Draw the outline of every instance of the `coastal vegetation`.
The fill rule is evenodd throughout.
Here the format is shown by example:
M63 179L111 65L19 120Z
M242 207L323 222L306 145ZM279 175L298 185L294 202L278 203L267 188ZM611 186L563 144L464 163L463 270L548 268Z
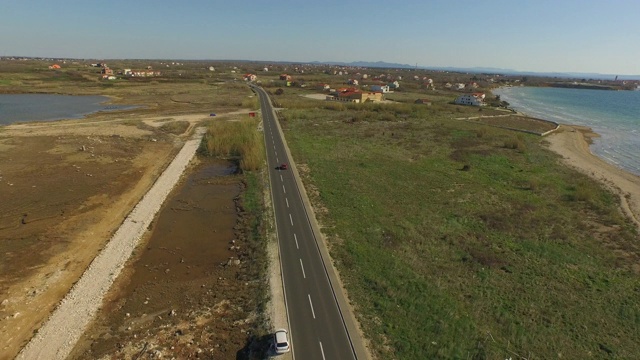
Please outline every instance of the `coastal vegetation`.
M210 123L202 142L201 151L207 155L237 160L241 170L246 171L253 171L258 170L263 166L264 158L264 147L262 135L257 129L257 121L247 120L242 121L215 121Z
M302 98L293 90L273 99L284 108L280 120L331 247L331 252L377 358L418 359L443 358L485 359L510 358L530 359L616 356L629 359L640 352L640 322L637 262L640 256L636 243L638 232L620 212L618 198L589 178L559 164L557 156L544 148L544 138L455 118L479 114L477 109L447 104L446 96L429 107L411 104L350 104L322 102ZM486 114L498 111L485 109Z
M371 347L377 358L417 359L444 358L486 359L503 358L523 359L603 357L632 358L640 352L640 303L638 280L640 252L636 243L638 234L620 213L617 198L588 178L558 164L558 157L544 149L545 138L502 128L539 132L549 126L490 107L480 108L450 105L458 92L441 90L445 83L476 81L489 91L489 76L438 72L430 74L439 90L425 90L421 82L404 81L384 104L356 104L321 101L302 97L320 91L300 86L322 82L341 88L350 75L338 77L322 71L308 72L295 76L299 86L288 87L273 99L280 108L281 124L331 246L331 251ZM114 123L132 125L121 132L128 137L134 125L152 131L140 117L167 117L154 136L162 141L136 141L137 147L166 146L163 155L171 150L159 132L184 136L189 124L171 120L182 114L222 113L259 107L255 97L240 78L242 73L257 72L264 88L273 93L286 85L277 79L279 71L261 72L265 64L215 64L216 72L208 70L209 64L194 62L166 67L161 61L113 60L110 67L162 68L162 77L104 80L85 62L71 62L57 70L47 69L48 61L3 62L0 72L0 93L48 93L109 95L114 103L141 106L121 113L89 115L95 121L105 120L110 132L115 132ZM264 268L261 190L263 184L258 171L264 163L263 140L256 121L227 122L218 117L211 119L200 153L235 160L243 170L242 220L251 234L251 277L240 281L261 281ZM6 268L41 268L31 249L14 255ZM119 135L100 139L119 146L122 159L130 157L133 142L123 142ZM263 323L266 292L254 293L258 323ZM90 198L98 188L84 172L78 178ZM12 357L31 330L28 325L5 355ZM372 73L389 73L409 79L413 70L357 70ZM75 165L78 149L73 142L66 162ZM58 194L68 194L68 181L58 181ZM249 337L249 349L256 344L251 336L268 332L266 326ZM428 97L432 106L414 104L415 99ZM43 200L32 189L17 195L22 201L26 192ZM24 173L25 185L34 181L31 173ZM47 258L52 255L48 247L37 255ZM150 163L157 162L159 151L154 148ZM531 77L519 83L533 84L538 80ZM104 163L123 167L124 161ZM94 173L115 174L114 169ZM33 154L47 154L48 147ZM36 221L21 230L34 228Z

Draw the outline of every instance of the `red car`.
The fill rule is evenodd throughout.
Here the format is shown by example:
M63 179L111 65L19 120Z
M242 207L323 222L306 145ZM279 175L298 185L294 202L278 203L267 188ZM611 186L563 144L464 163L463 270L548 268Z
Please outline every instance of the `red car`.
M279 168L281 170L286 170L288 169L288 165L286 163L282 163Z

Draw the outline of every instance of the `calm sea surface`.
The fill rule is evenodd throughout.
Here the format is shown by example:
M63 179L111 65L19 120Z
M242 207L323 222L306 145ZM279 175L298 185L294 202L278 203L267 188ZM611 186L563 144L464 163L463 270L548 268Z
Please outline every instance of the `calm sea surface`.
M41 121L48 121L73 118L81 118L85 115L100 111L109 111L133 108L132 106L105 105L104 103L109 100L106 96L81 96L38 94L0 94L0 125L5 125L16 122Z
M495 95L500 95L502 100L509 102L512 108L534 117L550 120L565 124L581 125L590 127L602 137L595 139L590 151L607 161L635 174L640 175L640 91L616 91L552 88L526 87L510 87L493 91Z

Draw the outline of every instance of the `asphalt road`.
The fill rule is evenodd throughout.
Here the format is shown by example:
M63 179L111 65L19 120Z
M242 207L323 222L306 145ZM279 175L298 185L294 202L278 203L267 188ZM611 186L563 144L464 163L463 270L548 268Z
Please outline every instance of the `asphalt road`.
M315 238L291 169L281 170L276 168L283 163L290 164L283 142L275 122L271 104L266 93L260 87L253 87L259 94L264 126L265 141L277 230L286 302L290 326L289 332L294 359L318 359L322 360L347 359L355 359L354 351L341 315Z

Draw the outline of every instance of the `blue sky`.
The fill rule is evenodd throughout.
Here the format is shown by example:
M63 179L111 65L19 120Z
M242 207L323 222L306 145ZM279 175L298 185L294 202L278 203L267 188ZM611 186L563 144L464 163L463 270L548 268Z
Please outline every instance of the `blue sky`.
M0 0L0 56L32 56L106 59L121 58L187 59L235 59L277 61L383 61L425 66L492 67L529 71L584 72L639 75L640 68L640 0L481 0L354 1L230 0L226 1L208 0L113 0L109 1L73 0Z

